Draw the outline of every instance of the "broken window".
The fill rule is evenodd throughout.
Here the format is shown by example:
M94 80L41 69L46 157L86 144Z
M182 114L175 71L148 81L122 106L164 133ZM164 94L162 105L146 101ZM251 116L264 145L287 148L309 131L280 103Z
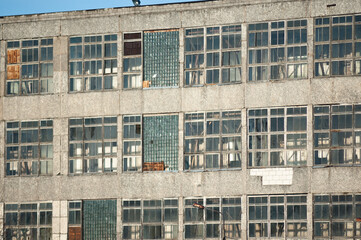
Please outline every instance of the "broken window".
M42 120L40 121L33 121L11 122L6 122L6 163L5 161L6 169L6 176L29 176L52 175L53 157L53 120Z
M315 23L315 31L314 35L315 45L314 59L315 63L315 77L324 76L354 75L361 74L361 15L351 16L342 16L332 17L316 18Z
M105 117L103 118L89 118L69 119L69 173L73 174L92 173L102 173L117 172L117 117Z
M271 238L284 239L308 239L307 228L307 195L288 195L282 196L271 195L269 196L252 196L248 197L248 237L251 239L267 239Z
M52 239L52 203L23 203L21 204L5 204L5 219L4 225L5 239Z
M185 148L184 150L185 154L184 158L185 170L194 170L205 169L209 170L216 169L239 168L241 167L241 111L225 111L223 112L189 113L185 114Z
M314 165L347 165L360 164L361 152L361 105L333 105L329 106L326 105L322 106L314 106Z
M69 92L95 91L108 90L117 88L117 35L106 35L102 36L98 35L98 36L72 37L70 38L69 47Z
M69 209L68 210L69 217L68 218L68 240L74 240L91 239L89 240L104 239L115 240L117 235L116 227L117 221L117 200L85 200L83 201L70 201L68 205Z
M361 195L344 194L340 195L314 195L314 206L313 213L314 211L313 229L314 237L318 239L334 239L339 238L346 239L359 239L361 236Z
M307 142L307 107L289 107L287 108L259 109L250 109L248 112L248 132L249 136L248 149L248 167L274 166L293 166L306 165L307 158L306 154Z
M7 95L27 95L49 93L53 93L53 39L38 39L34 40L11 41L7 42L7 69L6 92Z
M249 24L249 58L248 56L249 64L248 81L283 80L284 79L300 79L307 78L307 20L293 20L291 21L283 21L253 24Z
M179 82L179 31L176 29L170 29L168 30L146 31L142 33L124 33L124 40L123 73L123 88L126 89L136 88L165 87L169 87L178 86Z
M241 197L227 197L225 198L199 198L185 199L184 214L184 223L185 239L221 239L223 229L226 238L235 239L241 239ZM193 206L194 202L206 207L202 209Z
M164 199L162 200L123 200L123 213L122 215L123 239L178 239L178 199Z
M123 171L174 171L178 170L178 115L161 115L157 116L123 116Z
M241 82L241 25L232 25L234 26L210 27L204 28L186 29L185 34L185 86L201 85L206 84L215 85L213 84L232 83Z

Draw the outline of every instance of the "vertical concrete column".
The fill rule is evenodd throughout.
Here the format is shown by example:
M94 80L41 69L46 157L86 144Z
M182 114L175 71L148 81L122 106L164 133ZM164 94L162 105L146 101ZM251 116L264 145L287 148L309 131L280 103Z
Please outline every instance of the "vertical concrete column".
M179 72L179 87L183 87L184 85L184 58L185 60L184 53L184 28L180 28L179 31Z
M0 202L3 202L5 199L4 192L5 194L5 186L4 179L6 174L5 171L5 129L5 121L0 121L0 192L3 194L0 194ZM2 211L4 209L1 207L0 211ZM0 224L1 227L3 225L1 224ZM1 220L1 215L0 218ZM1 234L1 230L0 232Z
M62 157L62 144L61 146L62 140L62 123L63 123L62 119L53 119L53 174L54 176L58 176L62 174L64 174L61 168L62 162L61 163Z
M5 95L6 87L5 88L6 84L6 41L0 41L0 97L2 97ZM0 110L1 118L2 120L2 111L3 107L2 104L2 100L1 103Z
M179 137L178 135L179 141L179 145L178 150L179 148L178 155L178 171L181 172L184 170L183 152L184 146L184 140L183 142L184 136L184 123L183 125L184 119L184 114L185 113L181 112L179 114L179 121L178 125L179 131Z
M55 175L60 172L59 176L63 176L68 175L69 171L69 153L68 155L69 147L69 140L68 131L69 133L68 126L68 118L60 118L62 119L57 119L56 121L58 125L54 126L54 130L55 128L59 129L55 131L59 132L60 144L60 157L57 168L58 172L53 171ZM54 168L55 170L55 165Z
M307 196L307 235L309 240L312 240L313 238L313 198L312 193L308 193Z
M54 39L53 52L54 50L53 69L53 81L54 93L61 93L66 94L68 91L68 37L56 37Z
M241 209L242 213L241 220L241 239L247 239L247 211L247 195L243 194L241 198Z
M123 60L122 62L123 56L123 33L119 30L117 42L117 65L118 69L117 80L117 87L120 91L122 89L123 83Z
M307 45L308 51L307 55L308 59L308 78L311 79L313 78L314 66L313 62L314 58L314 44L313 39L314 41L313 34L313 18L307 18Z
M123 231L122 226L122 199L117 199L117 223L116 227L117 231L117 240L121 240L123 236L122 233Z
M241 47L241 63L242 69L241 68L242 77L241 75L242 83L246 83L247 81L247 70L248 52L248 39L247 28L247 24L243 23L245 24L242 24L241 41L242 46ZM245 92L244 95L245 97Z
M0 202L0 238L1 240L1 236L5 236L4 221L5 216L4 215L4 203Z
M68 226L68 202L66 201L53 201L52 206L53 204L53 208L52 212L53 216L52 223L52 236L54 240L67 240Z
M178 199L178 214L179 218L178 225L179 229L178 230L178 239L185 239L183 238L184 232L184 226L183 222L184 214L184 208L183 199L184 198L180 197Z
M307 107L307 167L308 165L311 169L313 165L313 158L314 160L313 151L313 105L311 104L310 103ZM309 179L309 183L311 183L311 179Z
M122 154L123 148L122 140L123 136L123 128L122 124L123 122L122 115L118 115L120 116L117 116L117 169L118 175L123 173L123 158Z
M247 182L247 178L248 172L247 168L248 164L247 160L247 135L248 131L247 120L247 109L245 108L244 107L241 111L242 116L241 117L241 122L242 126L241 131L241 150L242 148L241 157L242 177L243 189L248 189L246 188Z

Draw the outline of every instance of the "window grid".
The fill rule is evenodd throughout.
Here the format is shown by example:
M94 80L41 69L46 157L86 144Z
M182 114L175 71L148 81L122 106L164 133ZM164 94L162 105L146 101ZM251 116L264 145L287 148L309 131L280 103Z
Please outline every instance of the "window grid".
M5 239L52 239L52 203L32 203L12 204L8 203L10 204L5 204L5 222L4 227L5 235Z
M106 173L117 172L117 117L106 117L102 118L89 118L69 119L69 174Z
M361 156L361 105L321 105L314 107L314 165L359 165Z
M115 89L117 85L117 35L106 35L102 36L98 35L98 36L71 37L69 41L69 92L98 91Z
M258 109L252 109L248 110L248 166L251 167L280 166L295 166L306 165L307 157L306 153L307 147L307 107L290 107L288 108Z
M294 20L290 21L284 21L249 24L248 35L249 52L248 59L249 66L248 69L248 81L253 82L271 80L269 81L289 79L302 79L307 78L307 20Z
M241 168L241 111L224 111L221 112L189 113L185 114L185 143L184 156L185 170L199 170L206 169L210 170L215 169Z
M52 175L53 155L53 120L42 120L40 121L6 122L6 176L29 176Z
M124 33L123 38L124 43L123 54L123 89L142 88L143 80L143 64L142 33L141 32L137 33ZM143 86L146 87L148 86Z
M361 195L344 194L340 195L314 195L313 218L313 227L314 231L313 234L315 239L360 239L361 235Z
M315 28L314 32L315 48L314 60L315 64L315 77L332 76L355 75L361 74L361 15L350 15L346 16L341 16L318 18L315 19Z
M33 40L11 41L7 42L7 69L6 92L7 96L14 95L23 95L44 94L53 92L53 39L37 39Z
M197 198L185 199L184 214L184 223L185 239L222 239L222 216L219 212L223 213L225 236L226 238L237 239L241 238L241 197L225 197L223 198ZM196 208L192 205L195 203L205 206L205 209Z
M185 86L208 85L231 83L241 83L241 25L233 25L231 26L222 26L188 29L185 30Z
M307 199L306 195L271 195L269 196L252 196L248 197L248 237L251 239L267 239L271 238L284 239L307 239Z
M162 200L123 200L123 212L122 217L123 239L178 239L178 199L164 199Z
M178 121L178 115L159 115L155 116L123 116L123 171L125 172L160 171L178 171Z

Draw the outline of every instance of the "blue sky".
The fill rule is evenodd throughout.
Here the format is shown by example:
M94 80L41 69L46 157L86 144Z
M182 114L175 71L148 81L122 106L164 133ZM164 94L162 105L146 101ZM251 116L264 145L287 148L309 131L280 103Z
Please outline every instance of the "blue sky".
M82 10L104 8L122 7L126 7L133 6L132 0L0 0L0 16L18 15L39 13L56 12L78 10ZM146 5L161 4L183 2L193 2L198 0L141 0L141 5Z

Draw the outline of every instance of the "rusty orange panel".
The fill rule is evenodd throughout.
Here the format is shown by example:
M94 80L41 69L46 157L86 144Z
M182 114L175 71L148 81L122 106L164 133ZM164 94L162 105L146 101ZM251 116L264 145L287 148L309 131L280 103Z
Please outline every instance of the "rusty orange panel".
M8 50L7 53L8 62L9 64L20 63L20 50L18 49L14 49L12 50Z
M19 79L20 77L20 67L21 66L17 65L10 66L12 65L8 66L7 67L7 79Z
M81 227L69 227L69 240L82 240L82 234Z

